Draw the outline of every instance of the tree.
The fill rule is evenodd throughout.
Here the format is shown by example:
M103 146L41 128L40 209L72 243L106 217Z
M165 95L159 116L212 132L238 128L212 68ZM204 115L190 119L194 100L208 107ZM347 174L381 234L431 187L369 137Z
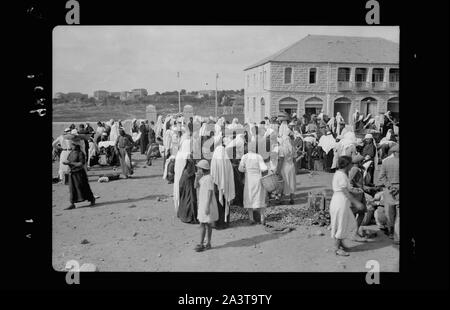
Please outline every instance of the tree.
M187 90L183 89L180 91L180 95L186 95L186 91Z
M156 90L155 95L159 96L161 94L157 91Z

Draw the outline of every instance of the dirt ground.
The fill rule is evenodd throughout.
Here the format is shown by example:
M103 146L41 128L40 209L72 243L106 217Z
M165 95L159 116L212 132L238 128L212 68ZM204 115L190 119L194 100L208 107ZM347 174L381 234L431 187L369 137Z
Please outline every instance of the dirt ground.
M89 202L79 203L76 210L62 210L69 205L69 194L67 185L53 184L53 202L52 206L53 224L53 244L52 265L55 270L64 270L66 262L73 259L82 263L92 263L97 266L99 271L181 271L210 272L216 271L259 272L364 272L368 270L365 266L368 260L377 260L380 264L380 270L386 272L399 271L399 249L381 231L370 243L345 242L351 249L349 257L337 257L333 251L333 242L326 227L299 225L292 232L281 234L268 233L261 225L248 225L246 220L236 220L231 223L229 228L224 230L213 230L212 241L212 249L198 253L193 250L199 239L199 225L186 224L177 219L172 200L172 186L162 179L162 159L155 160L152 166L147 167L141 153L133 153L133 160L137 165L133 178L116 180L108 183L97 183L98 176L113 171L96 168L89 171L89 181L94 194L100 196L95 207L89 207ZM314 175L304 174L297 175L297 185L296 202L295 206L278 206L277 209L289 208L304 209L308 192L314 190L331 189L332 173L318 173ZM53 163L53 176L57 175L57 163ZM377 231L376 226L369 226L370 230Z

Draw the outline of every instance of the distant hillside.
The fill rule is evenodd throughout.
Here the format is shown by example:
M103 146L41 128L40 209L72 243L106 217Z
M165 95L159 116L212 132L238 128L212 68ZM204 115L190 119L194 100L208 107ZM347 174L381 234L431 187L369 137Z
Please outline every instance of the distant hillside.
M151 95L139 100L129 101L121 101L117 99L109 99L104 102L92 103L94 102L61 103L53 104L52 118L54 122L88 121L95 122L108 120L112 118L119 119L145 118L145 114L146 106L150 104L155 106L158 114L162 114L177 113L179 108L177 95ZM197 98L191 95L184 95L181 100L181 110L186 105L192 105L195 114L203 116L210 116L215 114L215 103L214 98ZM243 104L243 96L234 96L236 104ZM222 114L222 108L219 103L219 114ZM234 101L228 101L228 104Z

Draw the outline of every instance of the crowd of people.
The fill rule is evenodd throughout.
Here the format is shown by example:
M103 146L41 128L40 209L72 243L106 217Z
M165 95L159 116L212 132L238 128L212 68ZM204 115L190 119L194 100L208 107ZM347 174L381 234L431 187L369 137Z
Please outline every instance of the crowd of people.
M369 241L361 227L370 214L376 222L395 242L399 242L399 149L398 126L388 112L381 116L361 115L357 110L353 116L352 126L346 124L339 112L331 118L322 112L317 115L305 115L300 118L283 112L273 118L265 117L261 123L240 124L237 118L230 123L223 117L218 118L197 116L185 117L181 114L158 116L156 123L133 120L130 133L126 133L120 122L111 121L104 124L99 121L96 131L87 124L78 128L72 126L53 142L54 147L59 146L61 150L59 176L62 182L69 173L68 183L71 189L71 209L78 202L85 200L96 202L87 182L86 173L102 145L109 145L118 158L125 178L133 176L132 151L137 149L147 157L147 164L151 165L153 158L163 157L163 179L173 186L173 200L176 214L182 222L201 225L200 241L194 250L201 251L211 248L212 228L223 229L228 227L230 219L230 206L235 205L247 209L250 224L260 223L265 226L265 208L270 204L295 203L295 194L297 187L296 175L301 169L326 171L334 174L332 186L334 192L329 209L331 217L331 233L336 245L336 255L349 255L343 240L349 238L362 242ZM261 178L276 175L284 186L276 192L267 192Z

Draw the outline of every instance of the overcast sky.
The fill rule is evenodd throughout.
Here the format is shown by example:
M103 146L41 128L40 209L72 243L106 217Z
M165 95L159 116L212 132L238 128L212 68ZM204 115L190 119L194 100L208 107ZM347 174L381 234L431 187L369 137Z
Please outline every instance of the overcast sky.
M218 89L240 89L244 87L244 68L294 43L309 34L380 37L399 43L399 27L366 26L360 27L278 26L105 26L57 26L53 33L53 95L57 92L82 92L92 96L94 90L123 91L135 88L146 88L151 95L156 91L171 91L183 88L188 91L215 88L215 74L219 72ZM177 77L177 70L181 73L179 87Z

